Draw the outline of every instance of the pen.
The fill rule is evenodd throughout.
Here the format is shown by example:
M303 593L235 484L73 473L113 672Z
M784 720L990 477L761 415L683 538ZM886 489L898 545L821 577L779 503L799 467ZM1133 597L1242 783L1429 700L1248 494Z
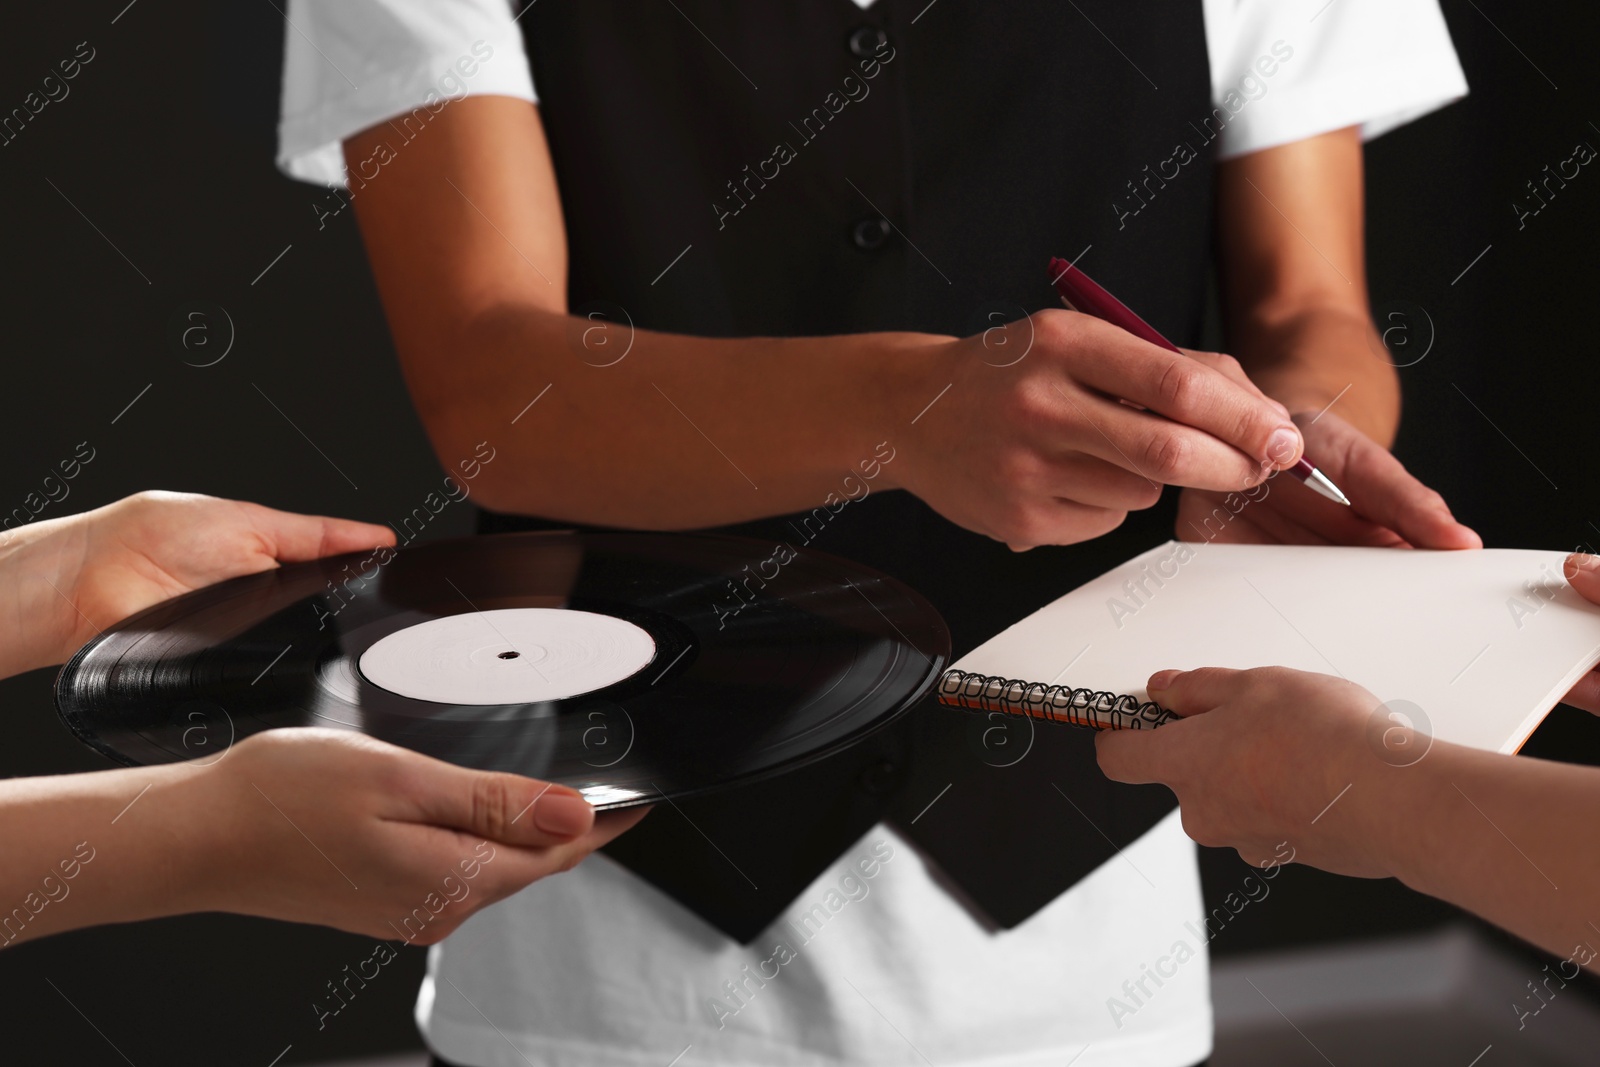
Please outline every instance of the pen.
M1059 258L1051 258L1050 269L1052 280L1059 295L1069 309L1098 318L1119 327L1141 339L1175 353L1184 353L1125 305L1072 264ZM1350 507L1350 501L1337 486L1302 455L1289 472L1319 494L1337 503Z

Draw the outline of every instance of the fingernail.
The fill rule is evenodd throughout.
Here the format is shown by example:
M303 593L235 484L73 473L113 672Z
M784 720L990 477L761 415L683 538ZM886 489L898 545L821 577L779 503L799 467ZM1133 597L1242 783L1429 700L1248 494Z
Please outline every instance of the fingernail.
M551 791L540 797L533 805L533 821L540 830L553 835L572 837L586 832L592 823L592 810L587 802L576 793Z
M1169 688L1175 680L1182 672L1177 670L1163 670L1153 675L1148 681L1147 688L1150 692L1163 691Z
M1267 457L1275 466L1287 467L1301 449L1301 436L1298 430L1292 426L1286 426L1274 431L1267 443Z
M1582 553L1573 553L1567 557L1564 566L1565 577L1572 578L1579 570L1593 572L1600 568L1600 557Z

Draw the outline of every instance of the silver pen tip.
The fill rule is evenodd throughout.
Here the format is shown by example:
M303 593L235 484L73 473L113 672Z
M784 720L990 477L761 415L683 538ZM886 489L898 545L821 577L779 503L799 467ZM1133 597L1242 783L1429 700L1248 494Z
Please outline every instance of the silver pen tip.
M1351 507L1351 503L1338 487L1319 470L1314 468L1306 479L1306 484L1321 495L1337 503Z

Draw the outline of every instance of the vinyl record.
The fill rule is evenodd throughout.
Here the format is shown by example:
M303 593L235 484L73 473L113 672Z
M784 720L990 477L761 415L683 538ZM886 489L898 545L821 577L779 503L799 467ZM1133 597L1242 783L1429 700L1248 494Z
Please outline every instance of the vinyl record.
M119 623L84 647L63 669L55 685L59 712L78 738L121 763L140 764L223 759L232 743L264 729L305 725L350 729L462 766L515 772L572 786L603 810L692 795L781 772L838 751L894 719L932 688L949 658L949 632L928 602L901 583L856 563L785 545L721 536L553 532L473 537L322 559L223 582L162 603Z

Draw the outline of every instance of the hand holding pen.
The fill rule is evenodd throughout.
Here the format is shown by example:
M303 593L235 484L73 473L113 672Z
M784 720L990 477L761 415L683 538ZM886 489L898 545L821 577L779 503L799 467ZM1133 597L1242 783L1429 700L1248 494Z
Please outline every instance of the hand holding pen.
M895 441L897 458L884 468L893 485L910 491L950 521L1020 549L1088 540L1118 527L1129 512L1154 506L1166 485L1225 494L1259 486L1276 471L1294 466L1303 450L1303 435L1283 405L1261 394L1230 357L1206 353L1177 355L1092 316L1050 309L959 339L899 335L893 348L872 353L872 369L891 371L900 385L879 404L904 413Z
M1054 257L1050 264L1051 277L1059 296L1070 309L1090 315L1117 326L1145 341L1180 355L1186 354L1070 262ZM1351 503L1341 490L1302 454L1288 471L1318 494L1348 507Z

